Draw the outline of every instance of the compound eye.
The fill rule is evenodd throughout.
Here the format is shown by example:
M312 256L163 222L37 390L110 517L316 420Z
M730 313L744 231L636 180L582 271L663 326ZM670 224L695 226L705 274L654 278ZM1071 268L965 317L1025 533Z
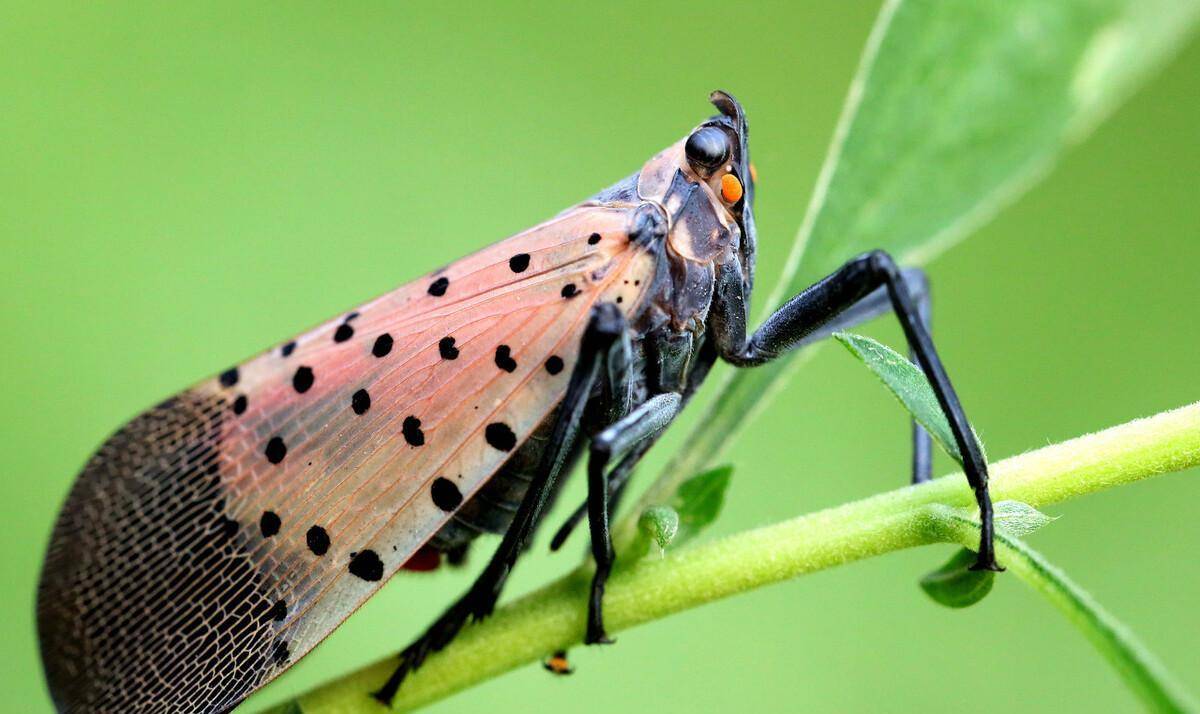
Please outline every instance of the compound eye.
M691 134L685 144L685 153L693 168L707 170L700 173L709 173L719 167L729 159L731 152L731 145L728 135L719 128L708 126L700 129Z

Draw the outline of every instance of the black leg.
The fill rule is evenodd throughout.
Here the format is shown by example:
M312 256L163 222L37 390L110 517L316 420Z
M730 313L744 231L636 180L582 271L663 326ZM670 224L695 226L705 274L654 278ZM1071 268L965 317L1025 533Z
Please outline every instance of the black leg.
M643 455L648 451L654 440L650 439L637 446L614 466L609 475L609 491L610 513L615 512L619 506L620 498L631 474ZM560 549L574 530L588 513L588 503L587 498L568 516L552 537L549 548L552 552Z
M647 401L625 421L632 423L631 429L643 429L640 436L635 438L625 454L611 470L607 479L609 491L609 515L615 512L633 470L669 424L674 415L668 418L664 422L660 406L669 402L671 397L675 399L674 414L681 409L682 401L678 394L670 393ZM555 533L549 546L551 551L558 551L578 524L588 513L588 501L586 498L568 517ZM658 412L645 419L641 418L640 414ZM662 396L668 399L654 402Z
M847 330L892 311L892 304L886 287L878 287L864 298L805 336L792 349L826 339L835 332ZM932 438L918 422L912 419L912 483L923 483L931 480L933 451ZM903 268L901 273L926 330L930 331L931 319L931 296L928 280L923 270L916 268ZM910 348L910 360L920 365L914 353Z
M608 474L608 512L613 515L620 506L620 498L625 491L625 487L638 464L658 439L657 437L645 440L636 446L617 463ZM582 503L578 506L556 531L550 542L551 552L559 550L588 513L588 501L585 497Z
M445 647L456 636L468 619L482 619L491 613L507 578L542 511L573 442L581 419L599 374L601 363L613 344L625 334L625 318L614 305L602 304L595 307L583 337L579 356L550 439L537 470L507 532L488 564L465 595L457 601L419 638L401 653L399 665L383 686L371 695L388 707L408 672L420 666L429 654Z
M749 340L746 335L746 305L740 265L732 264L721 267L712 314L713 330L721 357L733 364L744 367L760 365L793 348L879 289L884 288L917 362L929 380L963 457L965 474L975 494L981 517L982 535L975 569L1000 570L994 559L992 505L987 486L987 466L953 387L942 365L904 276L889 255L881 251L875 251L850 260L837 271L794 297L768 318Z
M892 303L886 287L880 286L870 292L863 298L832 317L805 334L791 349L809 345L827 339L835 332L848 330L892 312ZM929 304L929 283L924 271L919 268L902 268L901 273L913 300L924 311Z
M603 624L602 603L605 584L611 572L614 556L609 523L609 479L606 473L608 464L614 457L627 451L634 446L659 434L671 423L680 410L682 400L680 394L668 393L653 397L632 411L627 416L604 430L593 438L588 461L588 497L587 501L592 550L596 568L591 585L585 644L610 643Z
M930 481L932 477L933 443L931 435L914 418L911 422L912 444L912 483L918 484ZM927 281L922 271L923 290L920 291L920 297L913 296L917 306L919 319L928 334L932 335L932 302ZM914 350L910 347L909 360L919 365L919 361ZM908 271L904 271L906 278Z

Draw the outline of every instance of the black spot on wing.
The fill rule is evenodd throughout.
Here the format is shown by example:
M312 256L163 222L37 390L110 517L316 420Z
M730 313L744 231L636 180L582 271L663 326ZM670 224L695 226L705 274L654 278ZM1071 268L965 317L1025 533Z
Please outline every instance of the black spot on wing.
M407 443L415 447L424 445L425 441L425 437L423 432L420 427L421 423L420 419L410 415L403 420L402 427L402 433Z
M498 345L495 355L495 362L498 367L503 370L510 373L514 372L518 366L517 362L511 357L511 348L507 345Z
M277 622L282 621L287 617L287 608L286 603L282 600L278 600L267 613L266 617Z
M376 358L381 358L389 354L393 346L393 339L390 334L385 333L377 337L372 349L372 353Z
M264 451L266 457L270 463L275 464L281 463L285 457L287 452L287 448L283 440L280 436L274 436L268 442Z
M578 295L579 291L574 283L569 283L562 288L561 293L562 297L569 299Z
M355 414L360 415L365 414L371 406L371 400L369 394L366 389L359 389L352 395L351 406Z
M325 555L329 548L330 544L330 539L325 529L318 525L314 525L306 532L306 544L309 549L314 555L321 556Z
M288 645L286 641L280 640L282 641L277 642L271 656L276 665L281 665L287 662L290 656Z
M439 297L445 295L449 285L449 279L443 276L438 278L431 283L428 288L428 294Z
M260 519L260 530L263 537L272 537L279 532L281 525L281 519L277 514L271 511L264 511Z
M560 356L553 355L547 359L545 363L545 370L551 375L557 375L564 369L564 362Z
M227 388L236 385L239 379L239 373L237 367L233 367L221 373L219 377L219 381L222 386Z
M451 512L460 506L463 500L463 497L458 487L451 481L443 477L438 477L433 483L431 487L431 496L434 504L440 509L447 512Z
M295 391L299 393L304 393L312 387L315 380L313 370L307 366L301 366L296 371L292 380Z
M510 427L504 423L489 423L485 429L485 439L492 447L502 451L510 451L516 446L516 436Z
M454 337L446 336L439 341L438 347L440 356L444 359L449 360L455 360L459 355L459 351L455 344L456 341Z
M601 239L601 235L598 233L592 233L588 239L588 245L595 245L599 243Z
M526 270L530 263L530 255L527 253L520 253L511 257L509 261L510 269L515 273L520 273Z
M235 399L232 405L232 410L234 414L239 415L246 411L248 404L248 398L244 395L238 395Z
M239 529L239 524L235 521L221 514L216 521L216 529L221 538L226 540L233 537Z
M344 321L343 323L336 328L333 338L334 342L339 343L347 341L353 337L354 331L353 327Z
M281 347L280 352L282 357L287 357L291 355L294 351L297 345L296 341L290 341Z
M372 550L365 550L354 555L349 564L348 569L351 574L364 580L374 582L382 579L383 571L383 563L377 554Z

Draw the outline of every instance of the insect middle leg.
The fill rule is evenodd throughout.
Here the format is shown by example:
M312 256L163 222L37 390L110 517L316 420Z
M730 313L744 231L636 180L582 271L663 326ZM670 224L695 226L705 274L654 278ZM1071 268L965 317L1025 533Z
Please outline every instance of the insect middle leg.
M398 667L380 689L371 694L388 707L408 672L420 666L429 654L442 649L451 642L468 619L482 619L491 613L507 579L538 520L570 451L602 367L614 343L627 337L624 317L614 305L600 304L594 309L581 341L579 356L557 416L551 435L538 467L511 523L495 553L466 594L458 600L415 641L401 653Z
M608 477L609 489L609 515L617 510L622 495L634 469L656 439L649 439L638 444L617 463L609 473ZM551 551L559 550L579 523L588 515L588 503L587 498L572 512L555 533L551 540L549 547Z
M1000 570L994 559L994 532L992 506L987 484L988 472L982 452L934 346L905 276L886 252L874 251L850 260L838 270L794 297L769 317L753 335L746 338L746 298L741 266L734 262L721 266L712 313L712 327L721 357L740 368L761 365L796 347L811 335L818 333L880 288L884 288L917 362L929 380L963 457L964 471L974 492L981 519L981 541L974 569Z
M608 427L594 437L590 448L588 464L588 497L587 502L592 551L596 566L591 584L585 644L610 643L603 624L602 605L604 589L614 561L614 554L610 529L610 476L606 473L609 462L615 457L628 451L639 443L657 436L673 421L681 408L682 396L673 392L658 395L646 401L622 419Z

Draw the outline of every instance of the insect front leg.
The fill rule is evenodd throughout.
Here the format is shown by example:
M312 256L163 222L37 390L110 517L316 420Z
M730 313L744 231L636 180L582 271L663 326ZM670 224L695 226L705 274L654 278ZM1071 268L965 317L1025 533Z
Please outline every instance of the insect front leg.
M639 444L660 434L674 419L680 410L682 399L678 393L659 394L646 401L619 421L605 429L594 437L590 448L588 464L588 497L587 501L592 550L596 566L591 585L585 644L611 643L603 626L602 602L605 585L611 571L614 559L609 520L611 515L609 502L610 480L606 471L610 461Z
M600 373L600 369L613 344L625 335L625 322L622 314L612 304L600 304L595 307L583 335L578 359L562 402L549 440L538 467L510 525L492 558L466 594L457 601L414 642L401 653L399 665L382 687L371 695L388 707L408 672L420 666L429 654L442 649L451 642L469 618L481 619L491 613L509 574L534 528L549 497L577 434L580 422Z
M928 482L932 477L933 445L932 437L916 419L911 419L912 451L912 480L914 484ZM913 298L917 306L917 313L921 324L932 339L932 302L927 279L923 271L917 270L920 275L922 289ZM910 345L909 360L920 365L914 350ZM908 271L904 271L905 283L912 284L907 278Z
M878 287L864 298L797 342L793 349L825 339L836 332L853 328L892 311L892 304L886 287ZM912 483L924 483L932 478L932 436L913 418L911 422L912 445ZM928 279L924 271L919 268L903 268L901 272L904 284L908 287L911 297L917 308L917 312L926 330L931 332L931 296ZM910 347L909 354L910 360L919 366L915 353Z
M953 387L942 365L905 275L886 252L874 251L852 259L835 272L800 293L771 315L751 337L746 336L746 295L740 266L734 263L721 266L713 305L712 328L721 357L740 368L761 365L798 346L811 336L822 333L841 316L882 288L903 329L916 361L929 380L963 457L964 471L974 492L981 519L981 541L974 569L1000 570L994 559L992 506L987 484L988 474L985 460Z

